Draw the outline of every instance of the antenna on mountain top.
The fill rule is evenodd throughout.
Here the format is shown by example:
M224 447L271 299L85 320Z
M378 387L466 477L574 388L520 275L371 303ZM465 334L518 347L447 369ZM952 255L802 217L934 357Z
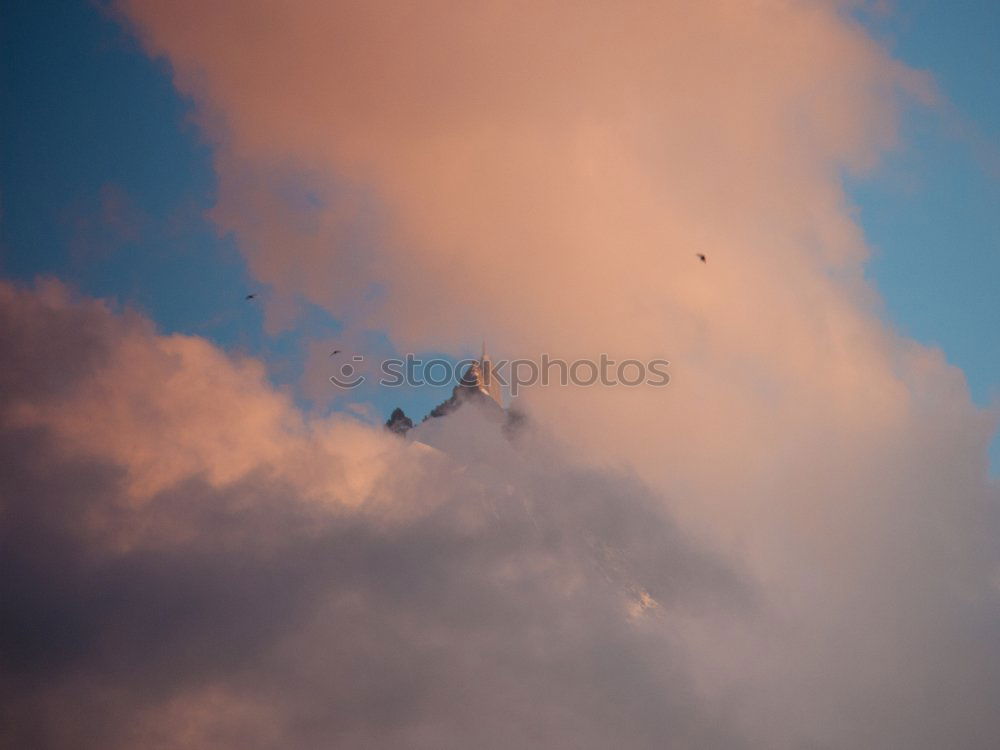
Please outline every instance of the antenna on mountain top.
M498 404L502 409L503 405L503 395L499 377L495 373L492 363L487 352L485 339L482 340L482 351L479 366L481 382L484 390L488 396Z

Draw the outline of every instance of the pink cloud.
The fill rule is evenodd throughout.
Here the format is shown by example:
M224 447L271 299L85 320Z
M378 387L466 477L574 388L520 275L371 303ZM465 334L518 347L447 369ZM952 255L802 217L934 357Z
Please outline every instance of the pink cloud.
M119 315L52 282L34 291L0 284L0 349L6 361L31 365L7 371L0 415L0 523L0 745L105 748L310 747L340 743L373 747L545 746L606 747L610 741L651 748L667 735L698 744L722 742L731 731L728 718L693 694L681 647L664 626L667 613L748 612L752 587L725 560L678 529L654 494L625 472L597 472L575 465L549 440L515 448L471 407L439 421L430 444L408 443L382 430L338 417L311 422L262 380L260 364L231 358L199 339L159 335L144 318Z

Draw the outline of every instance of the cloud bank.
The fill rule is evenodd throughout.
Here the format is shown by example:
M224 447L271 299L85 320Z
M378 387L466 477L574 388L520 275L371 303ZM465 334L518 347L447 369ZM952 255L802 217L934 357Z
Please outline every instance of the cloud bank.
M525 431L516 447L472 405L421 434L441 448L403 441L378 429L338 418L309 422L266 384L260 364L232 360L200 339L161 336L137 315L118 316L95 301L76 300L57 283L31 290L0 286L2 349L7 363L0 441L5 472L0 497L0 649L4 747L400 747L661 746L665 736L686 747L729 744L733 728L698 692L668 617L696 620L717 612L750 612L753 587L721 557L679 531L657 496L630 475L579 467Z

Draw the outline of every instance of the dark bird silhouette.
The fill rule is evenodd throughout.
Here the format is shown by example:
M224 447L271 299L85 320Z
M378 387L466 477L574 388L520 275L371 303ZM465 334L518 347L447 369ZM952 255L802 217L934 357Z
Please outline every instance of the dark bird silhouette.
M340 353L342 351L338 349L336 350L335 350L329 355L332 356L333 356Z
M251 300L256 298L257 294L256 293L246 294L245 300Z
M696 257L703 263L707 263L707 259L705 255L697 252Z

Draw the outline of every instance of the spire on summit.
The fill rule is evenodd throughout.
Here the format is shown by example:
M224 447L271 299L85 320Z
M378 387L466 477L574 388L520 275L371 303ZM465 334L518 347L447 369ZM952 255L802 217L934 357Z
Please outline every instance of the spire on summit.
M472 361L453 389L451 397L435 407L424 419L443 417L453 412L469 399L490 405L489 412L500 415L508 414L503 403L502 383L487 352L485 341L483 341L481 356L478 361ZM386 428L398 434L405 434L414 424L400 409L396 409L386 423Z
M485 339L483 341L479 369L481 379L480 388L501 407L503 407L503 397L501 384L487 352Z
M483 342L482 354L479 361L472 362L461 378L459 384L459 388L474 389L492 400L503 409L503 397L501 383Z

